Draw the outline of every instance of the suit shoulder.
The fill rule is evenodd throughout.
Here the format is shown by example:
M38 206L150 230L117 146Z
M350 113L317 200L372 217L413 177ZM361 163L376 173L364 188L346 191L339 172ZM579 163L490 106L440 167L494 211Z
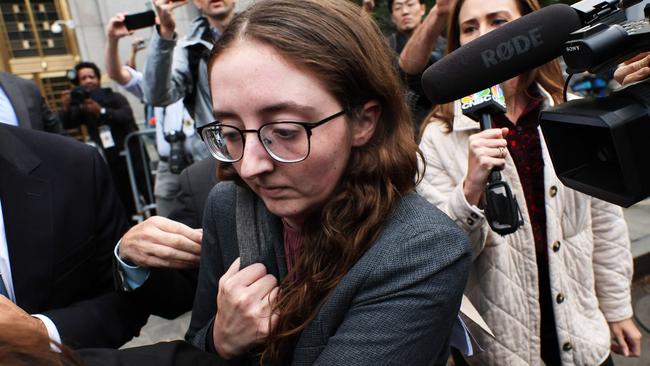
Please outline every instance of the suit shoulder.
M26 129L18 129L15 134L35 152L46 157L51 156L51 159L70 158L78 157L79 155L87 157L97 152L95 148L69 137L48 132Z
M21 86L22 87L26 87L33 88L38 90L38 88L36 84L33 80L26 79L15 75L10 73L3 73L3 78L13 83Z
M70 150L75 151L92 151L93 147L66 136L54 133L25 128L12 128L11 133L22 142L26 145L35 149L40 149L52 152L51 148L56 147L55 151L61 150L66 151Z
M409 251L417 248L421 255L437 257L443 254L451 260L469 254L472 250L466 233L444 213L418 194L410 193L403 198L396 208L393 214L387 223L382 237L391 238L387 241L400 243L398 251Z
M231 181L226 181L216 184L210 191L206 204L206 210L212 215L229 215L234 214L234 204L237 186Z
M9 148L12 153L17 164L35 164L39 167L36 174L63 176L69 175L81 178L78 173L93 171L97 168L102 169L101 165L97 167L97 163L103 160L95 148L68 137L48 132L15 127L7 130L15 137Z
M182 171L181 174L185 175L187 180L190 182L204 182L212 186L217 183L216 168L217 164L217 160L210 156L206 158L196 162L192 164Z
M432 226L447 226L453 229L461 230L446 214L425 199L417 193L413 192L405 196L400 202L396 208L393 216L396 220L405 224L412 225L418 228L426 229Z

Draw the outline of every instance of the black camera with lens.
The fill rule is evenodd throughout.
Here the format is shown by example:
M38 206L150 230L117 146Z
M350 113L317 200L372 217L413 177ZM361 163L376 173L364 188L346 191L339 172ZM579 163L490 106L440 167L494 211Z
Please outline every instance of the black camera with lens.
M79 105L83 104L84 100L90 98L90 93L84 89L80 87L74 87L70 92L71 105Z
M590 97L570 101L541 112L540 123L556 173L564 185L600 199L625 207L650 196L650 155L647 148L647 141L650 136L650 80L645 80L616 90L606 97ZM639 52L650 50L650 0L626 2L636 7L627 12L618 6L618 0L583 0L580 4L605 3L615 10L594 14L595 22L573 33L565 44L563 57L570 73L588 71L595 73L611 67ZM634 14L635 9L642 19L628 19L628 14Z
M76 107L81 106L86 99L92 99L101 105L105 104L108 99L109 101L112 92L110 88L99 88L89 91L79 86L73 88L70 92L71 106Z
M170 172L174 174L180 174L181 171L192 163L192 159L190 155L187 154L184 148L184 143L186 139L185 133L181 130L173 130L164 134L164 140L170 144L170 149L168 161Z

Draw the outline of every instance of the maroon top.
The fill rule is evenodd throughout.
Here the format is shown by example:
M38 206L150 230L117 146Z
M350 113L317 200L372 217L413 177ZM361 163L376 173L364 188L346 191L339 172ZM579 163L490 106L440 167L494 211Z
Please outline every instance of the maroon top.
M299 231L292 228L283 220L283 231L284 247L285 257L287 268L287 272L290 272L296 263L298 258L302 241L302 236Z
M544 166L542 155L540 136L537 128L539 124L538 117L542 100L537 99L527 107L519 118L516 125L507 119L504 114L494 118L493 125L497 128L509 127L509 132L506 138L508 145L508 150L515 164L524 193L525 200L532 226L537 256L546 254L546 228L544 176L543 172Z
M525 201L534 236L538 274L538 279L539 300L541 316L540 326L541 346L541 357L545 364L561 364L559 345L553 311L553 297L551 291L547 252L546 214L545 210L544 163L542 153L540 135L538 129L539 122L538 117L542 100L539 96L527 106L515 125L503 115L494 118L493 125L498 128L509 127L509 132L506 138L508 145L508 150L515 164L524 193Z

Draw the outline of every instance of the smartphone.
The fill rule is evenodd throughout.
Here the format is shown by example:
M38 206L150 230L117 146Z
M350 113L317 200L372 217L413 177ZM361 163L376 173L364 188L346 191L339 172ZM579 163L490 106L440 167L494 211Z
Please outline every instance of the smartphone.
M155 23L155 13L152 9L144 12L131 14L125 16L124 21L125 27L129 30L133 30L153 26Z

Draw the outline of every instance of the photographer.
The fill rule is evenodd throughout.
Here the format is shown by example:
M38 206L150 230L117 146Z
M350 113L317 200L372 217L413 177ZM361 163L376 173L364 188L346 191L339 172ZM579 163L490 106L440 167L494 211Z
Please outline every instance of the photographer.
M94 63L88 62L81 62L75 66L75 77L72 81L75 87L62 95L62 101L63 107L60 113L61 120L65 128L85 127L90 140L98 147L103 154L108 164L120 198L129 214L134 213L134 204L130 188L126 161L118 154L124 147L124 140L129 133L137 130L131 108L125 97L109 88L100 88L100 71Z
M179 174L182 169L191 163L192 159L201 160L209 155L207 150L194 131L194 122L185 108L182 99L165 107L153 107L150 113L155 119L156 125L156 144L160 160L158 167L154 189L157 214L166 217L170 214L173 208L174 199L179 193L180 186ZM135 58L136 53L141 49L137 39L133 42L129 59L125 66L120 59L118 45L120 40L133 32L126 28L124 21L126 13L118 13L108 21L106 32L108 41L105 51L105 63L108 76L127 91L145 103L143 90L144 86L143 74L136 69Z
M159 20L159 25L155 27L150 43L144 74L145 83L144 90L146 99L156 106L167 106L181 99L198 127L213 120L211 100L207 76L207 60L214 42L218 40L235 14L235 0L226 0L218 2L203 0L194 0L193 4L197 7L201 14L192 21L191 29L186 37L179 38L176 32L176 23L174 12L177 8L186 5L190 1L155 0L154 4Z

